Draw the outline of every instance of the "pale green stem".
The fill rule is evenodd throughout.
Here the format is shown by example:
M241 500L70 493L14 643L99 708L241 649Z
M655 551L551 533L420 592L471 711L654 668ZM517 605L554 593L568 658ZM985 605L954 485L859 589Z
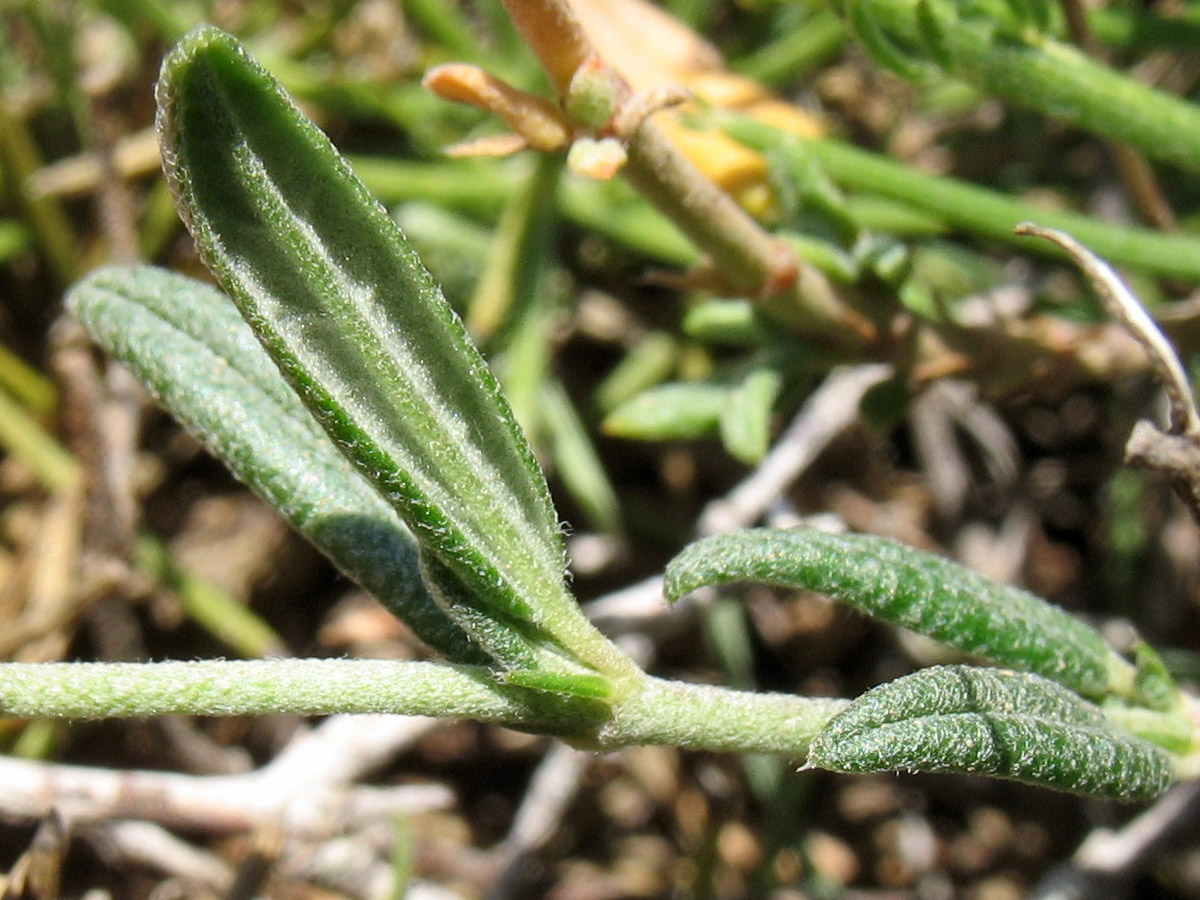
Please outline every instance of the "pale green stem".
M602 703L502 685L497 674L483 668L411 661L286 659L280 660L132 663L0 664L0 717L96 718L135 717L182 714L216 716L286 713L310 715L380 713L466 718L550 734L566 735L582 746L606 751L632 745L659 744L718 751L746 751L803 757L814 736L847 701L743 692L717 686L683 684L642 676L623 700L609 711Z
M629 159L622 172L641 193L712 257L722 276L733 287L755 295L777 279L787 258L782 248L721 189L701 175L663 131L647 117L629 138L628 149Z
M834 698L812 698L780 693L751 693L714 685L692 684L647 677L615 709L611 720L599 730L597 744L602 750L625 746L658 744L717 751L766 753L804 757L810 743L829 720L848 705L848 701Z
M638 191L710 256L714 271L727 287L756 299L767 312L791 324L798 332L844 349L857 349L872 338L872 327L833 292L826 279L811 267L804 267L783 243L773 238L724 191L705 177L648 116L629 137L627 145L628 161L622 172Z
M0 664L0 715L19 717L100 718L187 715L224 716L228 715L374 713L451 716L506 723L535 720L530 705L521 701L522 692L498 688L488 669L414 661L360 660L277 659L273 660L136 663L102 663Z

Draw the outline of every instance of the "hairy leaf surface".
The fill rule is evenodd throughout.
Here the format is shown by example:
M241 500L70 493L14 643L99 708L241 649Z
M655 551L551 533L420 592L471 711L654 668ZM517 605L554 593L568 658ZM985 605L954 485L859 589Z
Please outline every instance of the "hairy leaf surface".
M405 520L423 546L454 572L465 587L499 614L535 626L548 642L571 647L591 664L619 667L623 658L590 628L564 584L564 547L543 477L493 377L403 235L321 132L301 115L279 85L230 36L209 27L192 33L167 57L158 86L159 132L169 182L201 254L283 373L329 435ZM501 664L510 665L499 645L490 649Z
M454 661L480 663L487 657L430 598L419 576L416 543L395 512L331 443L271 362L229 299L213 288L181 275L150 267L100 269L76 285L68 295L68 305L106 352L128 365L155 396L234 472L345 572L405 620L423 640Z
M784 530L762 529L717 536L689 546L669 564L664 591L673 600L701 586L753 581L818 591L859 608L875 616L929 636L965 652L1011 667L1043 675L1088 696L1102 696L1109 690L1111 673L1129 668L1093 629L1064 611L1027 592L995 583L952 561L869 535L836 535L805 528Z
M1149 743L1113 728L1100 710L1054 682L1034 675L949 665L923 670L867 692L831 721L811 745L809 765L844 772L895 771L981 774L1021 781L1075 793L1125 801L1149 799L1165 791L1174 778L1170 755Z

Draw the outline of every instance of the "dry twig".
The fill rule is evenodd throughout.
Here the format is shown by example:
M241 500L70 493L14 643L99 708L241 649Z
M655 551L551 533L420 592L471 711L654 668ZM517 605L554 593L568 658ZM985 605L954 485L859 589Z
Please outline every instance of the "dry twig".
M1200 809L1200 784L1192 783L1177 787L1155 802L1153 806L1118 830L1097 829L1080 845L1070 862L1048 874L1029 894L1030 900L1088 900L1095 897L1117 900L1130 895L1133 880L1152 863L1155 853L1179 831L1195 822Z
M18 819L40 819L59 809L73 822L134 819L205 832L242 831L277 825L287 833L307 836L336 834L405 812L441 808L453 801L449 791L438 784L381 788L351 785L354 780L375 769L434 726L437 720L395 716L336 716L297 738L268 765L245 775L201 776L149 771L125 771L62 765L0 757L0 815Z
M1167 475L1178 495L1188 507L1196 521L1200 523L1200 414L1186 373L1173 347L1138 299L1110 266L1069 235L1059 231L1025 223L1016 228L1017 233L1044 238L1062 247L1088 278L1110 314L1119 321L1141 345L1148 356L1152 370L1162 384L1168 400L1169 425L1166 431L1145 420L1138 422L1126 446L1126 462L1131 465L1158 470Z
M535 772L506 837L496 849L497 859L502 869L493 886L486 896L486 900L506 900L520 895L531 857L551 839L560 826L567 808L579 789L594 756L562 744L550 746Z

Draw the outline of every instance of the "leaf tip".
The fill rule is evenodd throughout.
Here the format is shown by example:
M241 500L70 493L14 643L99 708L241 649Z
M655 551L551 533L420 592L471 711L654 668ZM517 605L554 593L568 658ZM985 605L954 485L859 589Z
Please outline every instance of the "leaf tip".
M182 158L180 108L190 87L194 89L193 78L200 64L208 68L226 68L229 64L256 67L255 63L235 36L212 25L202 25L185 34L164 58L154 90L156 108L155 129L160 151L162 168L176 208L189 231L194 233L191 205L186 199L190 189L189 179ZM211 93L212 87L199 89Z

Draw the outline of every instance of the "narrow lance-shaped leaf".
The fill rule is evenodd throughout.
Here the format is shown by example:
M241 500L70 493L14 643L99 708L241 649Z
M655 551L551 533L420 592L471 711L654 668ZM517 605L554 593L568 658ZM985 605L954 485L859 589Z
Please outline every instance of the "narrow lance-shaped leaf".
M1063 610L1023 590L995 583L952 561L873 536L828 534L811 529L778 530L760 529L713 537L688 546L668 567L664 591L672 600L700 587L740 581L755 581L822 592L885 620L927 635L972 655L1050 678L1088 696L1098 697L1110 692L1127 695L1133 691L1133 668L1112 651L1096 631Z
M625 670L630 664L586 622L565 585L562 541L543 477L490 372L399 230L320 131L300 114L275 80L244 53L234 38L214 29L202 29L187 36L165 62L158 87L159 130L169 182L202 255L286 377L327 432L408 523L420 542L449 568L467 589L502 615L525 623L584 663L612 671Z
M130 367L146 387L224 463L348 574L412 626L417 635L456 663L483 663L487 657L430 597L419 578L416 543L392 508L336 449L287 385L229 299L211 287L181 275L149 267L99 270L75 285L66 303L104 350Z
M1158 711L1169 711L1183 708L1183 697L1169 670L1161 658L1153 648L1144 642L1139 642L1135 649L1136 676L1135 681L1138 697L1146 706Z
M729 402L721 412L719 423L722 442L731 455L750 466L756 463L765 455L770 443L770 421L772 409L783 387L783 379L779 372L769 367L763 367L751 371L739 382L729 397Z
M641 392L666 380L676 368L679 352L678 341L671 335L662 331L652 331L640 337L598 386L594 396L596 406L602 413L609 413Z
M982 774L1026 782L1069 792L1125 801L1149 799L1165 791L1175 777L1170 755L1145 741L1114 729L1099 710L1065 688L1038 676L960 666L929 668L866 692L826 726L810 747L809 765L844 772L902 771Z
M685 440L706 436L718 430L722 410L728 405L733 388L730 384L714 381L670 382L655 386L622 403L603 420L602 427L605 433L615 436L643 440Z

